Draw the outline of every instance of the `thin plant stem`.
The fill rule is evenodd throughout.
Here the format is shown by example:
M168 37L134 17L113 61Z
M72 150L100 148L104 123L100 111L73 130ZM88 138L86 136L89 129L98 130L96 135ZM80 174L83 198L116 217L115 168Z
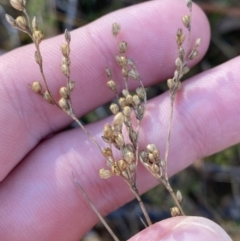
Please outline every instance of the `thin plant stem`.
M166 187L175 203L179 209L182 215L185 216L185 214L178 200L177 199L177 198L172 188L171 187L169 182L167 181Z
M95 213L103 224L109 233L115 241L120 241L113 231L107 223L103 217L99 212L93 203L88 195L80 184L78 180L75 177L72 171L72 175L75 182L76 183L83 194L85 198L88 202L92 208Z
M152 224L151 220L146 209L144 204L138 192L138 190L136 186L135 187L135 183L132 185L131 185L127 182L130 186L130 189L136 198L139 204L142 211L147 222L148 226L151 226Z
M71 118L75 121L76 121L76 122L80 127L80 128L84 130L84 131L92 142L97 146L101 153L102 153L102 150L100 146L96 140L95 139L90 133L82 124L72 111L69 113L67 112Z

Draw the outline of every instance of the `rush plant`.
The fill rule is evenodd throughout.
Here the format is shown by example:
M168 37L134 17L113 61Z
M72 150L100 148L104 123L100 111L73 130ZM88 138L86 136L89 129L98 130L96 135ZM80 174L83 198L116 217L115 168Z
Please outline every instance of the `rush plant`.
M189 70L188 62L194 59L198 56L198 47L201 39L197 39L193 47L190 46L190 42L192 21L192 0L187 0L186 3L189 13L182 17L182 23L189 33L185 36L183 29L179 28L176 33L176 47L177 57L175 61L176 70L173 74L173 77L167 80L169 89L170 111L168 133L166 140L166 151L163 157L155 144L149 143L144 150L139 150L139 143L141 132L141 125L147 105L147 95L144 86L144 80L141 79L140 72L132 58L127 55L128 49L135 46L129 46L127 41L120 38L121 27L119 23L112 23L112 33L117 43L117 53L115 57L116 64L118 65L121 72L125 87L121 90L117 90L116 82L109 68L105 69L108 80L107 87L115 94L116 98L113 103L109 107L113 115L112 123L107 123L103 126L102 143L97 142L91 134L82 124L75 114L71 99L74 92L75 81L71 80L71 63L70 52L71 36L69 31L65 30L64 37L65 43L60 46L62 55L61 70L66 79L66 85L59 88L60 100L55 97L49 87L47 77L44 72L43 57L41 53L41 43L44 37L42 30L40 30L36 17L30 18L26 9L26 0L9 0L12 7L24 14L14 19L11 15L6 14L6 19L11 26L27 34L32 40L35 46L35 51L33 54L33 58L38 66L42 81L35 81L29 85L30 89L34 92L47 103L55 106L73 119L85 132L92 142L99 150L99 155L103 155L105 162L98 174L100 178L107 179L113 176L117 176L123 180L127 185L132 193L138 201L145 218L144 222L145 226L150 226L152 223L139 193L137 185L137 178L142 178L137 176L137 168L140 163L168 190L176 205L171 208L171 216L185 215L182 206L183 197L180 191L174 192L169 181L168 172L168 161L173 115L174 103L177 92L181 87L181 79ZM74 181L76 182L86 199L112 236L114 240L119 240L105 221L79 182L72 173ZM138 82L138 86L134 91L130 91L129 86L130 81Z

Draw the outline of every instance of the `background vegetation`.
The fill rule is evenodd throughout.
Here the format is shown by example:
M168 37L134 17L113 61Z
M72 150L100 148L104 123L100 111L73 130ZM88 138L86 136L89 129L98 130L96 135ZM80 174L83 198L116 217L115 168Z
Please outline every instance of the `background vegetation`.
M233 240L240 240L240 146L238 145L212 156L204 158L204 160L198 160L191 166L171 179L175 190L180 187L184 197L184 205L186 213L207 217L220 224L229 233ZM40 1L36 0L28 1L28 8L30 13L36 13L40 23L46 37L54 36L63 32L65 28L72 29L80 27L96 19L109 12L125 7L145 1L141 0L46 0ZM210 21L212 32L211 44L207 54L200 64L192 69L191 76L204 71L227 61L239 55L240 51L240 0L196 0L206 13ZM118 235L124 241L143 227L139 218L140 211L137 204L133 201L108 216ZM16 13L10 6L8 0L0 0L0 54L3 54L15 48L29 43L30 41L26 35L12 29L5 20L4 15L6 12L16 17ZM169 202L172 202L169 196L162 187L157 187L144 195L144 199L146 203L151 217L154 222L169 217ZM107 233L100 223L83 240L110 240ZM109 112L107 107L101 107L85 116L82 121L88 123L107 116ZM148 96L153 97L160 94L166 90L166 84L157 84L155 87L148 90ZM160 200L159 201L159 197L164 197Z

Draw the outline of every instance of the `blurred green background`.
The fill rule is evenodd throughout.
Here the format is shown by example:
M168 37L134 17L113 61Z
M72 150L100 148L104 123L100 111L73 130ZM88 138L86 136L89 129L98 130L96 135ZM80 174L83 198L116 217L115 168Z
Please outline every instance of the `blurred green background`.
M174 190L180 189L184 197L184 207L187 214L208 217L221 225L235 241L240 240L240 146L237 145L212 156L200 160L196 160L194 164L171 179ZM80 27L112 11L145 1L134 0L43 0L32 0L27 3L28 12L33 13L37 16L46 37L54 36L63 32L65 28L72 29ZM240 54L240 0L199 1L194 1L199 4L207 14L211 25L212 35L209 51L204 58L197 66L192 69L190 75L194 75L232 59ZM115 231L122 240L125 240L143 228L142 224L139 217L141 213L135 201L133 201L118 210L107 217ZM12 8L7 0L0 0L0 54L4 54L14 48L30 43L28 36L12 29L6 22L4 16L5 12L13 16L17 16L17 12ZM159 186L143 195L143 198L147 204L147 208L153 221L157 221L169 217L169 209L173 204L171 199L163 187ZM93 241L102 240L111 240L107 232L100 223L94 229L89 232L83 240L89 240ZM92 122L109 115L108 104L85 116L82 121L86 123ZM148 90L148 94L151 98L162 93L166 90L166 84L158 84Z

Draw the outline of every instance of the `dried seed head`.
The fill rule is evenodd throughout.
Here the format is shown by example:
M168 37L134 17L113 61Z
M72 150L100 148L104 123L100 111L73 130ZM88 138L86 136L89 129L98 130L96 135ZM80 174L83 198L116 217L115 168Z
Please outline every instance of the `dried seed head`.
M109 80L107 83L108 88L114 92L115 94L116 92L116 84L114 80Z
M75 81L71 81L68 83L68 87L70 92L73 91L73 90L75 86Z
M149 159L148 161L148 153L146 151L142 151L139 155L139 158L142 163L148 163Z
M112 34L116 37L119 33L121 28L120 24L116 23L113 23L112 28Z
M155 163L156 160L155 159L154 155L151 153L149 153L148 156L149 160L151 163Z
M127 103L125 98L124 97L120 97L118 101L119 104L122 109L124 107L127 106Z
M124 145L125 144L123 135L120 133L115 137L115 141L118 147L119 146L121 149Z
M110 108L110 109L113 115L114 113L114 115L117 114L119 111L119 106L117 104L113 103L112 103L109 108Z
M70 48L68 44L62 44L61 47L61 51L63 56L68 57L70 53Z
M123 171L128 167L128 165L125 161L125 160L122 159L117 162L119 170L122 172Z
M130 94L126 96L126 101L127 105L129 105L133 104L133 96Z
M179 203L181 204L183 200L183 198L181 192L178 190L176 194L176 197Z
M192 0L186 0L187 7L190 9L191 12L192 6Z
M195 48L199 47L200 43L201 43L201 39L199 38L197 38L195 42Z
M170 79L167 80L167 85L170 90L174 88L175 84L175 81L174 80L170 78Z
M177 31L176 38L177 45L180 46L182 45L185 39L185 35L183 33L182 29L178 29Z
M133 152L132 151L128 151L124 153L123 156L124 160L129 164L131 164L134 160L135 157Z
M146 148L149 153L152 153L157 149L155 145L153 144L148 144Z
M135 111L136 117L138 120L142 120L144 113L145 109L144 105L141 104L135 108Z
M39 30L35 30L32 35L35 43L37 44L41 44L40 43L44 37L43 33L41 33L43 32Z
M122 93L125 98L130 94L128 90L124 89L123 88Z
M128 77L134 80L138 80L139 78L139 74L137 70L136 69L132 69L128 71Z
M31 88L35 93L39 93L40 94L42 90L42 86L41 86L40 82L36 81L31 84L33 85L30 85Z
M121 41L118 45L119 52L121 53L121 54L126 52L128 47L127 42L123 41Z
M129 167L129 171L132 173L134 173L136 170L136 164L135 163L131 163Z
M47 91L48 90L44 91L43 95L43 99L47 101L48 103L53 104L54 104L53 100L49 92Z
M182 73L183 75L189 72L190 68L188 66L184 66L182 70Z
M63 111L68 111L70 109L68 100L64 98L61 98L58 103L59 103L59 105Z
M179 67L183 64L180 58L178 58L175 60L175 64L178 68Z
M106 73L108 77L108 78L112 78L111 70L109 68L105 68Z
M38 22L36 16L34 16L32 22L32 27L33 31L39 30L38 29Z
M178 50L178 54L179 58L183 61L185 56L185 51L182 46L179 46Z
M113 131L111 125L110 126L107 122L107 124L105 124L103 131L103 137L108 138L106 139L112 140L113 138Z
M113 124L114 128L116 126L122 126L122 125L124 121L124 116L122 112L120 112L116 114L113 119Z
M106 163L108 167L112 167L113 166L115 162L112 156L108 156L106 162Z
M131 113L131 108L128 106L124 106L123 109L122 113L123 111L123 113L126 117L130 117Z
M133 102L135 106L136 106L140 105L141 101L138 95L133 95Z
M111 171L113 175L119 176L121 174L117 165L117 163L116 163L111 167Z
M100 178L105 179L107 179L112 176L111 171L103 168L99 170L99 174Z
M62 97L66 99L70 98L69 97L69 92L67 88L65 87L61 87L59 91L59 92L61 96Z
M110 148L109 147L105 147L104 149L103 147L102 154L104 157L111 157L112 156L112 152Z
M28 24L27 19L23 16L18 16L15 21L16 25L18 29L26 32L28 29Z
M193 49L188 57L188 59L192 60L196 58L197 57L199 53L198 50L194 49Z
M11 6L17 10L22 11L25 9L26 0L10 0L10 4L13 5Z
M124 66L122 69L122 74L124 77L128 77L128 68Z
M160 169L158 165L157 164L153 164L152 166L151 164L151 169L154 173L159 174L160 173Z
M174 207L170 209L171 213L172 218L173 217L180 216L181 214L181 213L178 207Z
M185 15L182 19L182 21L185 27L190 30L191 23L191 19L190 15Z
M70 43L69 42L71 41L71 37L70 33L66 28L64 35L66 42Z
M17 26L14 18L11 16L7 14L5 14L5 17L8 23L14 28L18 27Z
M117 62L120 66L126 66L128 62L127 58L124 56L118 55L117 54L115 58Z
M61 65L61 69L62 73L66 76L69 76L70 72L69 71L69 66L67 64L63 64Z
M138 87L136 90L136 92L140 99L144 100L146 97L146 92L144 88L142 87Z
M130 131L129 136L129 137L132 143L134 143L136 146L137 138L137 134L134 130Z

